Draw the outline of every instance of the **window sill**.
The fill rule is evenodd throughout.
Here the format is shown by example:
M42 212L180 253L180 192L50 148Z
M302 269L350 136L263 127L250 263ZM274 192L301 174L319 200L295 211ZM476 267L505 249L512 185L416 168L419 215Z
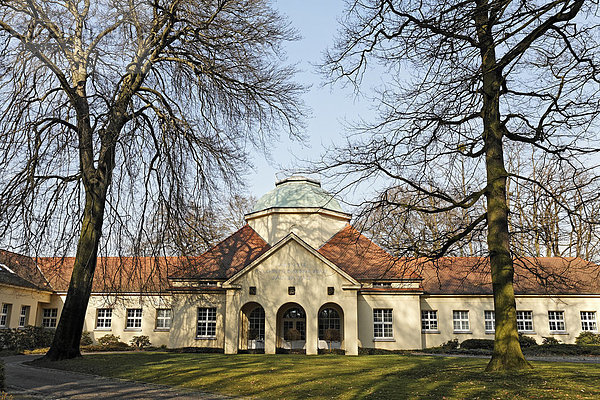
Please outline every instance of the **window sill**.
M485 334L490 335L494 335L495 333L495 331L485 331Z
M536 335L536 332L534 331L518 331L519 334L528 335Z
M156 328L155 327L154 332L169 332L170 330L170 328Z
M422 330L422 334L440 334L441 332L442 331L436 330Z
M550 334L553 335L569 335L569 333L565 331L550 331Z
M213 336L209 337L206 337L198 336L194 338L197 340L216 340L217 338Z
M110 331L113 329L111 328L95 328L94 331Z
M395 342L395 339L393 338L373 338L373 342Z
M452 332L455 334L471 334L474 332L470 331L456 331L456 330Z
M125 327L124 332L141 332L142 330L142 328L126 328Z

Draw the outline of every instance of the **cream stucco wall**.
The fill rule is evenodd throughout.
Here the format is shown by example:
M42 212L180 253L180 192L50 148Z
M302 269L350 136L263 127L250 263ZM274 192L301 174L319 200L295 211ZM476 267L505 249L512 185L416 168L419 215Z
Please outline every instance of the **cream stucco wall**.
M239 327L242 307L249 302L259 303L265 309L265 353L274 353L276 348L277 314L281 307L289 303L295 303L301 306L306 314L306 354L317 354L318 336L318 311L326 304L336 304L343 310L344 340L343 344L347 354L358 354L357 333L357 309L356 290L344 288L353 283L294 239L290 240L261 262L232 282L238 289L230 289L227 298L226 345L225 349L226 353L236 353L239 340ZM249 295L249 286L256 286L256 295ZM295 295L287 294L290 286L295 286ZM334 287L334 295L327 295L327 287Z
M456 338L461 342L467 339L477 338L494 339L494 334L485 332L484 323L484 311L493 309L493 296L423 296L421 300L421 310L437 310L438 320L438 333L422 333L423 348L434 347ZM543 337L553 337L565 343L574 343L581 330L580 311L596 311L597 319L600 314L600 296L563 296L559 297L547 296L516 296L517 311L533 311L533 326L534 332L525 334L532 337L541 345ZM453 325L453 310L469 310L470 333L462 333L454 332ZM565 321L565 334L550 333L548 317L548 311L564 311Z
M386 294L359 294L358 301L359 341L362 348L373 348L389 350L406 349L421 349L420 323L420 314L419 295L404 294L400 295ZM389 339L374 339L373 309L392 309L392 316L393 338Z
M258 216L249 217L247 222L264 240L273 245L292 232L300 237L313 248L318 249L334 235L345 227L349 221L347 217L343 217L338 214L325 211L318 212L313 209L308 209L301 212L295 212L279 210L271 212L257 214Z
M0 308L5 304L10 304L10 312L7 321L6 328L14 328L18 327L21 309L22 306L30 306L28 320L25 325L41 325L41 309L44 307L49 307L52 297L51 293L47 292L5 285L0 285Z

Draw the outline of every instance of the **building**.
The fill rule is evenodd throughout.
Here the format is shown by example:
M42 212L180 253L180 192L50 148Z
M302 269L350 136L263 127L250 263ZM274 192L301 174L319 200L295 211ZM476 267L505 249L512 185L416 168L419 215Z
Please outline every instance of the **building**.
M275 352L279 349L299 349L313 355L320 349L341 349L350 355L358 354L359 348L396 349L418 349L440 345L452 339L493 338L495 320L489 270L486 258L443 258L435 263L393 258L350 225L351 215L344 212L339 203L315 181L300 177L292 177L277 183L275 189L260 198L241 229L199 257L187 258L127 258L111 257L99 259L84 328L96 339L110 332L127 342L134 336L147 335L156 346L218 348L229 354L245 351ZM543 337L551 336L571 344L581 331L598 331L597 314L600 307L600 286L597 266L577 258L528 258L515 261L518 329L541 343ZM16 327L28 324L55 327L65 298L73 262L72 258L31 258L7 252L0 252L0 327Z

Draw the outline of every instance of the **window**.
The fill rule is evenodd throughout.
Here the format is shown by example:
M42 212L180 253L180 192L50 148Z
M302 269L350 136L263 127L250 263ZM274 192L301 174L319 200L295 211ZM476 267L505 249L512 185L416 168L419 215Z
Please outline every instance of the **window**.
M585 331L593 331L593 332L597 331L596 312L592 311L580 311L582 330Z
M334 287L327 287L327 294L329 295L333 295L335 291Z
M141 329L142 321L142 309L127 309L126 329Z
M468 332L470 328L469 327L469 311L458 311L454 310L453 313L453 327L455 332Z
M288 309L282 316L283 324L283 334L284 340L289 341L306 340L306 317L305 313L303 309L298 307Z
M341 319L338 311L332 308L324 308L319 312L318 319L318 335L320 340L335 341L341 341Z
M265 336L265 315L263 307L258 306L252 310L249 316L249 336L248 334L250 340L264 340Z
M288 295L295 295L295 288L294 286L290 286L289 288L288 286Z
M110 329L111 327L112 309L108 308L102 308L97 310L96 330L97 329Z
M2 308L0 314L0 327L4 328L8 327L9 322L10 318L10 313L12 306L12 304L8 304L4 303L3 305L2 303Z
M156 312L156 329L165 330L169 330L171 326L171 309L157 309Z
M533 332L533 328L532 311L516 311L517 324L517 328L519 332Z
M438 331L437 310L425 310L421 311L422 327L422 331Z
M58 312L57 308L45 308L43 309L42 322L42 326L46 328L55 328L57 325L57 318Z
M374 333L374 338L393 338L392 317L392 309L373 309Z
M22 305L19 319L19 323L18 327L24 327L28 325L29 321L30 310L30 306Z
M552 331L556 331L561 332L565 331L564 312L565 311L548 311L549 327L551 332Z
M209 308L198 308L197 333L197 337L206 338L212 338L216 337L216 307L211 307Z
M390 288L392 287L392 283L390 282L373 282L373 287L376 288Z
M495 330L495 311L487 310L485 311L484 312L484 324L485 332L494 332Z
M254 286L250 286L249 289L249 295L256 295L257 291L256 287Z

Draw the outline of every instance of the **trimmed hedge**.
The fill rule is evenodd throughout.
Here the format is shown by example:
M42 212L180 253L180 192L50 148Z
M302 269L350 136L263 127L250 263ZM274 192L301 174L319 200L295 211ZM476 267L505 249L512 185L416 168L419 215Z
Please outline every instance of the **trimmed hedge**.
M4 329L0 330L0 349L21 351L49 347L52 343L54 336L56 330L40 327L26 326L28 327L20 328Z
M482 349L493 350L494 346L494 340L488 339L467 339L460 344L460 348L463 349Z

